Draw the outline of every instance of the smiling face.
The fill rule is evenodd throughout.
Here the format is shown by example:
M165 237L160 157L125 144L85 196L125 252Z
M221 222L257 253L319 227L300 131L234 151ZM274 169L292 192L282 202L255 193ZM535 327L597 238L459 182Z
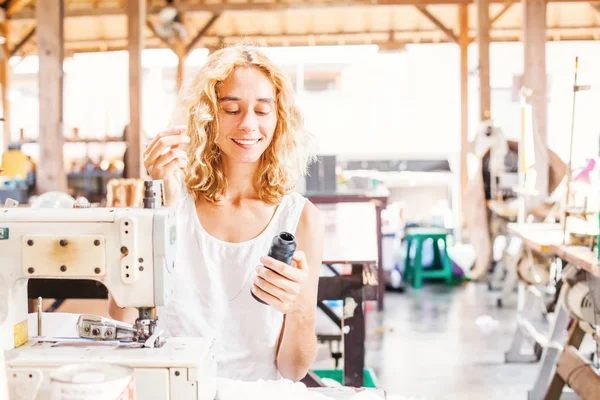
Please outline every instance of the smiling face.
M219 109L218 113L219 129L217 144L223 154L230 162L251 163L256 163L272 141L277 123L277 112L275 87L265 73L254 67L238 67L233 72L218 88Z

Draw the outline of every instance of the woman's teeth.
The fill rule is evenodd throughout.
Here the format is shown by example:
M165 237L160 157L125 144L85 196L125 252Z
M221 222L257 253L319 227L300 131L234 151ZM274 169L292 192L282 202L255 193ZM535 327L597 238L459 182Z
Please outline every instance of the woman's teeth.
M257 143L261 140L259 139L244 140L236 139L231 139L235 142L242 145L252 145Z

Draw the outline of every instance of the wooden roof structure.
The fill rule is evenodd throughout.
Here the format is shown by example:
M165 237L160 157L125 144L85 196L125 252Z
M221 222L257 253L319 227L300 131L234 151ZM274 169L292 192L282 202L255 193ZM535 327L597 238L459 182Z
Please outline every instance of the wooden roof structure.
M476 34L477 8L473 1L465 0L312 0L308 1L288 0L177 0L174 5L182 14L187 33L185 43L186 53L197 47L216 47L224 43L233 43L246 38L259 44L272 46L368 44L375 44L388 49L400 49L407 43L457 42L459 33L459 4L468 4L469 37L473 40ZM65 4L64 43L66 53L127 50L127 25L126 0L67 0ZM547 2L547 40L600 40L600 3L571 0L564 2ZM35 0L4 0L5 19L9 22L8 48L11 55L28 55L36 52L35 28L36 24ZM490 37L492 41L521 41L523 33L523 8L521 3L513 1L490 0ZM152 26L157 23L158 14L167 4L167 0L147 0L147 25L144 31L144 48L166 48L174 45L160 38Z
M456 43L460 49L461 127L460 184L464 194L467 183L468 109L468 46L475 41L478 47L478 60L480 120L489 119L491 107L489 46L492 41L519 41L523 43L523 93L530 93L522 99L531 105L536 153L545 149L547 116L546 42L557 40L600 40L600 2L575 0L341 0L0 0L0 36L0 82L2 90L5 146L10 136L8 89L10 85L10 69L7 56L37 54L40 60L39 81L40 105L40 159L36 180L39 192L66 189L66 177L62 159L64 139L62 129L62 76L64 56L77 52L127 50L129 54L129 87L130 117L127 160L131 177L143 176L141 129L142 50L150 48L171 48L178 57L177 81L181 84L186 56L197 47L214 48L244 39L263 45L276 46L375 44L385 50L400 50L409 43ZM540 162L536 167L536 187L543 195L547 189L548 171ZM169 20L169 12L177 16ZM536 159L544 159L540 152Z

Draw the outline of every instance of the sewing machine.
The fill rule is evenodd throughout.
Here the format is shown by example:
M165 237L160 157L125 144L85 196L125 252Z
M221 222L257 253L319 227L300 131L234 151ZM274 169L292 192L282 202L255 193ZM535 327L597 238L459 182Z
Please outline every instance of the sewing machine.
M503 133L501 128L492 120L485 120L480 123L473 145L474 149L474 154L483 160L487 152L489 152L489 161L487 167L490 173L489 194L491 199L502 199L504 193L508 192L514 186L518 184L517 173L510 173L510 168L507 168L507 161L510 153L508 142Z
M134 372L136 398L185 399L214 399L216 392L216 367L209 340L201 338L165 338L157 328L156 308L167 304L174 291L171 277L174 266L176 231L174 210L154 206L155 196L145 196L143 208L116 209L106 208L60 209L0 208L0 343L3 349L11 399L49 399L49 375L58 367L69 364L85 363L105 363L122 365L132 368ZM57 279L89 279L104 283L118 307L136 307L140 316L133 325L92 315L80 315L76 322L74 337L50 337L43 334L43 325L50 325L54 313L43 313L41 331L36 335L28 335L28 314L27 281L32 278ZM146 193L153 193L151 184L146 186Z

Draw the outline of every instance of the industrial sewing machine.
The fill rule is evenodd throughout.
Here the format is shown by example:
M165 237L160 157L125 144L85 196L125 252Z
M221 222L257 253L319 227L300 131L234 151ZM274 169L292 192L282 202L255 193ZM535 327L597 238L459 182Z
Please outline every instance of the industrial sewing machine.
M209 340L201 338L165 338L157 329L157 307L167 304L174 291L171 277L175 263L176 228L174 210L157 206L156 182L148 181L145 187L144 208L115 209L105 208L57 209L0 208L0 342L4 351L10 399L45 399L49 398L49 375L63 365L83 363L104 363L122 365L133 369L136 398L177 399L214 399L216 391L216 365ZM80 315L76 323L74 337L48 337L41 334L29 336L27 282L33 278L56 279L90 279L103 283L119 307L137 307L140 316L133 325L92 315ZM50 325L54 313L43 313L44 325Z
M518 178L516 173L512 172L509 166L511 163L509 144L503 133L501 128L492 120L485 120L480 123L477 134L474 140L474 153L483 160L489 151L489 157L487 165L487 169L490 175L489 188L489 197L492 199L502 199L505 194L512 191L512 187L518 185ZM484 161L484 171L486 166Z

